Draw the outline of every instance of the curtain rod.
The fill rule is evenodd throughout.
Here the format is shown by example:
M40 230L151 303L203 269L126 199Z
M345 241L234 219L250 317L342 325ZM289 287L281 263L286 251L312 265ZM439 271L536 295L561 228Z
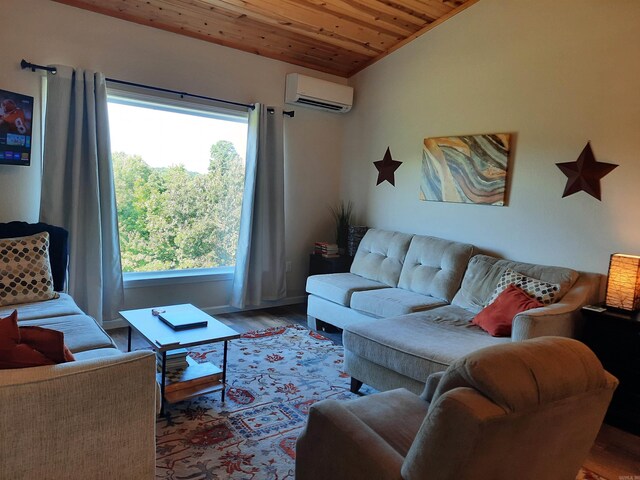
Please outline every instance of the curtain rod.
M205 96L184 92L158 87L110 78L105 78L108 82L126 85L174 94L180 95L182 97L186 96L233 105L247 108L252 110L255 109L255 105L236 102ZM37 70L43 70L55 75L57 71L55 67L50 67L34 64L22 59L20 65L22 69L31 69L33 73Z

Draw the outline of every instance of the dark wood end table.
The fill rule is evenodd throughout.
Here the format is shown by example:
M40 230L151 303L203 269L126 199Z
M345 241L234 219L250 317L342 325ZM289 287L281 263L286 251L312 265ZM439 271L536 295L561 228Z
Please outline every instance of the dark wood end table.
M619 379L620 383L614 394L605 419L607 423L638 435L640 434L640 312L626 312L608 308L603 305L596 306L606 309L600 312L583 307L581 312L585 322L582 341L590 347L598 357L606 370Z

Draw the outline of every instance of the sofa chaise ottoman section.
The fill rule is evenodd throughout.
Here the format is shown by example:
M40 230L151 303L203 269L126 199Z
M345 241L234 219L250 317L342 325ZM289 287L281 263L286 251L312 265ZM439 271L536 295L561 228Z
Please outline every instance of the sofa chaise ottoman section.
M24 321L19 321L19 326L37 326L59 331L63 332L66 346L74 353L97 349L108 348L117 348L110 336L100 327L94 319L86 315L68 315L65 316L34 320Z
M501 343L509 343L512 339L491 337L479 328L470 323L475 314L454 305L446 305L435 309L391 318L376 319L366 323L353 324L346 327L343 333L343 341L345 349L345 369L354 379L366 378L368 384L380 389L398 388L398 375L388 375L394 373L408 379L400 385L418 394L421 392L427 377L432 373L445 370L454 360L480 348ZM377 379L371 379L372 372L378 372ZM386 386L387 376L394 385Z
M353 292L376 289L389 288L386 284L351 273L335 273L331 274L316 275L308 277L306 287L308 293L343 306L349 306Z
M354 292L351 297L350 307L355 310L376 318L383 318L412 313L429 309L448 304L444 301L430 296L417 293L399 288L385 288L373 290Z
M44 302L41 301L0 307L0 319L9 315L15 310L17 310L19 320L34 320L43 318L58 317L68 315L79 315L84 313L76 304L70 295L63 293L59 293L59 298L52 299Z

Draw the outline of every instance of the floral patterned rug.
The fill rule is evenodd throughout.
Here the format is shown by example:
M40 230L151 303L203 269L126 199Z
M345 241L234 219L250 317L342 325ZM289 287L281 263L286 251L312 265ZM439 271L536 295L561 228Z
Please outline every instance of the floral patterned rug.
M343 348L324 337L297 324L248 333L229 343L227 370L227 390L225 404L221 403L219 392L168 406L168 416L157 421L157 459L156 478L167 480L206 480L217 479L252 480L294 480L295 441L305 423L309 408L313 403L326 398L344 400L357 397L349 391L349 376L343 372ZM212 362L220 366L222 358L222 344L211 344L191 349L189 355L199 362ZM606 480L583 469L576 480ZM368 393L374 392L365 385L361 391Z

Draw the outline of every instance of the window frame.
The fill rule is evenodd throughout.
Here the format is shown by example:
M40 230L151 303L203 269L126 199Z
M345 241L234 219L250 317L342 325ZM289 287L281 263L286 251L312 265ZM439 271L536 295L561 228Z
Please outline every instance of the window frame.
M242 123L248 126L248 109L241 106L229 105L197 98L185 99L181 95L160 91L154 91L152 95L148 90L142 87L118 84L107 81L107 102L133 106L138 106L176 113L187 114L220 120ZM124 288L140 288L163 285L169 285L212 282L233 280L235 265L218 267L136 272L122 272Z

